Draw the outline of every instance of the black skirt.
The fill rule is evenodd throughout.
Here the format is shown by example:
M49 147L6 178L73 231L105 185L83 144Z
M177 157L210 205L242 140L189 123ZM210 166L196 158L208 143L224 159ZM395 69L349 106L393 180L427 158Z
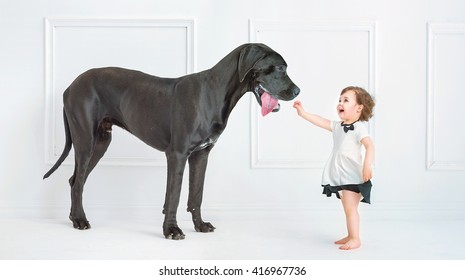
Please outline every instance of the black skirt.
M324 193L327 197L331 197L334 192L339 200L340 198L339 191L343 190L347 190L352 191L357 193L361 193L363 199L360 201L366 203L371 204L370 197L371 190L372 186L372 184L370 180L366 182L361 184L352 184L337 186L326 185L322 185L323 189L323 195Z

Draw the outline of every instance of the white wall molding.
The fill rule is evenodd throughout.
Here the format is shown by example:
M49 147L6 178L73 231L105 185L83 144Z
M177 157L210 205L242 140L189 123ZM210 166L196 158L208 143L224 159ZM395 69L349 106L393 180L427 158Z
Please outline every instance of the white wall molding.
M64 140L64 131L57 131L57 122L62 122L58 116L61 116L61 112L56 112L60 107L62 95L62 89L57 87L58 80L57 75L57 53L67 51L59 48L56 43L58 36L62 36L68 31L73 32L77 30L87 30L91 31L106 28L112 32L120 30L127 30L124 32L144 32L149 29L154 31L179 33L184 34L183 40L186 45L179 47L184 49L182 55L186 58L184 62L185 66L181 74L189 74L195 71L196 64L195 51L195 20L182 18L152 19L130 18L115 19L113 18L77 18L55 17L46 17L45 22L45 130L45 160L47 164L54 164L61 154L63 145L56 142L57 137L57 133L63 134ZM105 155L99 163L101 165L134 166L165 166L167 162L163 154L159 153L155 151L146 156L134 155ZM69 156L64 164L74 164L73 156ZM168 45L168 42L160 42L160 45ZM114 130L114 132L121 134L121 131ZM156 39L146 38L148 41ZM119 66L117 61L111 63L113 63ZM160 72L160 77L164 74Z
M332 36L338 36L335 34L365 34L367 49L365 56L368 63L365 67L367 68L367 77L363 77L366 81L365 87L371 94L376 95L375 91L376 87L375 80L375 64L376 58L375 53L376 37L375 39L376 23L373 21L292 21L268 20L259 20L251 19L249 22L249 38L250 42L263 42L264 33L268 34L273 33L278 37L290 32L299 32L299 36L295 37L296 39L300 36L312 36L315 32ZM325 159L320 160L295 158L291 156L284 158L263 158L263 148L259 147L263 137L260 132L262 124L259 105L253 100L251 104L251 164L252 168L293 168L322 169L325 163ZM375 133L375 118L370 121L370 134L374 139ZM289 120L289 124L296 121ZM252 94L252 100L255 98ZM366 42L362 42L362 46ZM294 44L294 42L288 44Z
M464 61L465 63L465 24L439 23L430 23L428 25L427 83L427 139L426 166L428 170L465 170L465 151L462 146L465 138L456 132L456 127L462 122L463 102L465 98L460 99L463 94L461 90L464 86L463 74L465 71ZM449 152L452 150L456 152Z

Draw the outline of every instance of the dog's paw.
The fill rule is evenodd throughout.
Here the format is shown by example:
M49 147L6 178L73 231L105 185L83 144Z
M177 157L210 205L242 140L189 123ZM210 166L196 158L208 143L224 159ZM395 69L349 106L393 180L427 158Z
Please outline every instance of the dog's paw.
M179 240L183 240L185 237L185 235L179 227L175 226L170 226L172 227L168 227L165 231L164 229L164 235L166 239Z
M198 232L208 233L209 232L214 232L215 228L216 229L211 223L207 222L201 222L200 224L196 225L195 226L195 230Z
M82 218L84 219L72 218L74 217L70 215L70 219L73 223L73 227L80 230L86 230L91 228L89 221L86 220L88 219Z

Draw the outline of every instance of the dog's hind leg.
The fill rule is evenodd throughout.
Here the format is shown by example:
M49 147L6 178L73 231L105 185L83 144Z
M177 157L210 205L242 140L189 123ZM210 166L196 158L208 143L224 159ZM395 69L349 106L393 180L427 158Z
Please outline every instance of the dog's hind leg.
M107 149L110 144L112 137L111 133L112 131L111 127L112 125L111 120L105 119L100 122L100 124L98 128L97 135L94 145L91 159L89 163L87 168L87 172L86 176L88 176L92 171L103 156L107 150Z
M83 207L82 197L84 185L88 176L93 169L104 154L111 140L111 133L106 131L108 124L104 122L97 123L81 115L78 123L70 120L70 126L71 132L74 136L75 164L75 170L73 175L70 179L71 191L71 204L70 219L73 223L73 227L77 229L90 229L90 224L86 217Z
M192 153L189 158L189 189L188 206L187 211L191 212L195 230L198 232L213 232L215 228L211 223L204 222L201 217L201 207L203 196L204 181L208 159L209 153L213 145L206 148Z
M97 136L93 149L92 156L87 169L87 177L95 167L106 151L111 141L112 137L111 133L112 129L111 128L112 124L109 120L105 119L99 124ZM69 180L69 183L71 187L74 185L76 170L77 162L75 168L73 175Z
M71 187L71 209L69 218L73 223L73 227L77 229L90 229L90 225L87 219L83 208L82 199L83 188L88 175L87 169L89 165L92 155L91 144L89 144L89 152L84 152L84 150L80 149L75 146L75 170L73 175L70 179Z

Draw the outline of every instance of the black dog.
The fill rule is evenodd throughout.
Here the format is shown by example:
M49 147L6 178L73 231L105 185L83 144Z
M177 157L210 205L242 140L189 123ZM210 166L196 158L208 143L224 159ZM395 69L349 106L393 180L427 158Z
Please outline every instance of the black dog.
M125 129L155 149L165 152L168 166L166 197L163 212L165 216L163 227L164 237L171 239L183 239L185 235L177 225L176 214L179 202L184 169L187 161L189 162L189 185L188 210L191 214L196 231L211 232L216 228L201 219L201 207L205 172L209 153L220 135L224 130L231 112L240 98L248 91L253 91L264 115L270 112L279 110L278 99L288 101L296 97L301 91L286 74L286 61L279 54L263 44L245 44L235 49L212 68L205 71L176 78L161 78L136 71L118 68L92 69L80 75L64 92L64 120L66 141L63 153L53 167L44 175L44 179L50 176L61 164L68 155L73 144L75 152L75 167L73 176L69 180L71 187L71 207L70 218L75 229L89 229L90 225L86 217L82 203L83 187L89 174L104 154L110 144L112 124Z

